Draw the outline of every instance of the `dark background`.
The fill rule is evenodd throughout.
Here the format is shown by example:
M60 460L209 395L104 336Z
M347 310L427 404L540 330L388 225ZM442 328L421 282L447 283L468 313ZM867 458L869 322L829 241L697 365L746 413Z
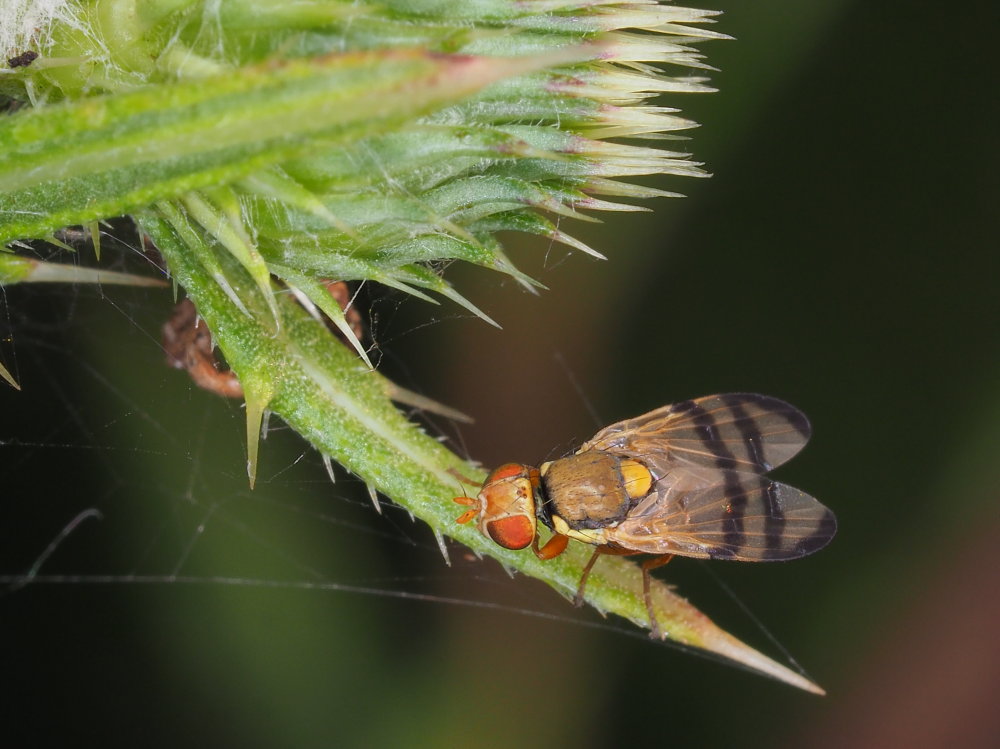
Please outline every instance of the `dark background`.
M45 575L111 575L116 582L26 586L0 596L4 729L17 745L93 737L105 745L381 746L675 746L986 747L1000 744L999 596L1000 406L996 225L996 69L983 52L994 45L997 16L992 3L924 4L728 0L719 28L739 39L706 46L720 93L679 102L702 126L690 147L715 175L710 181L659 180L690 198L655 203L656 212L566 228L611 257L605 264L533 242L511 245L512 257L551 288L535 298L498 276L455 266L448 277L505 327L498 332L456 311L377 294L367 297L385 373L477 417L471 428L437 424L458 449L490 466L505 460L539 461L573 447L602 425L672 401L722 391L758 391L788 399L810 416L816 434L808 449L778 474L835 509L841 528L832 546L816 556L788 565L703 564L682 559L659 573L726 629L782 660L781 651L726 592L727 587L830 694L821 698L650 642L629 625L575 609L534 580L513 579L451 547L452 568L445 568L429 530L392 508L377 517L358 483L341 473L332 487L316 454L277 422L263 449L259 488L246 489L242 407L199 391L162 364L158 329L171 307L170 295L124 290L10 288L0 298L9 337L0 349L25 391L0 388L0 574L23 575L79 513L94 509L43 561ZM461 605L303 587L330 582L468 601ZM293 581L284 587L168 582L171 575ZM121 578L153 574L155 585Z

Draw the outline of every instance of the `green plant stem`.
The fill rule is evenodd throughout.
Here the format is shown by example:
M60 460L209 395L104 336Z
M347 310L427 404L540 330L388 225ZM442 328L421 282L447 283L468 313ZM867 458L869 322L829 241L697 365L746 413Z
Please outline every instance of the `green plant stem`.
M574 595L592 547L574 543L566 553L553 560L542 562L529 551L504 550L482 536L474 527L455 524L458 508L453 502L461 484L455 473L476 481L484 479L483 471L461 459L402 415L387 398L380 377L369 370L319 322L285 295L277 295L279 324L275 330L260 322L272 319L266 300L244 269L233 266L230 281L239 291L249 313L240 309L198 261L190 245L196 235L174 231L182 215L163 204L159 213L145 212L138 219L163 254L178 281L194 301L231 367L241 379L247 397L249 461L253 475L261 415L266 410L279 416L317 448L431 527L435 533L449 536L482 555L492 557L508 568L543 581L569 598ZM733 638L662 583L654 580L652 589L655 612L665 637L683 645L710 651L808 691L823 692L816 685ZM642 593L642 578L638 566L626 559L605 556L593 570L586 589L586 602L603 612L614 613L646 628L649 623Z

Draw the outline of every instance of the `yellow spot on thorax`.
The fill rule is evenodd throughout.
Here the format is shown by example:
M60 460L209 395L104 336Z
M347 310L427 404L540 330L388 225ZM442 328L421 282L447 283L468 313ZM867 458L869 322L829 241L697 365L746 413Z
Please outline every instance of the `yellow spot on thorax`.
M624 486L630 498L635 499L641 498L648 494L652 487L653 477L648 469L638 461L627 459L621 461L619 466L624 480Z

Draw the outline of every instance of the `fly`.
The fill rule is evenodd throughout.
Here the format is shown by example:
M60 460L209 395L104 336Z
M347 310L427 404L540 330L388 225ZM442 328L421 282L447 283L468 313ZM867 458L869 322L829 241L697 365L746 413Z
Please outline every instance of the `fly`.
M796 408L776 398L754 394L720 394L677 403L604 427L572 456L534 466L506 463L490 473L476 498L458 497L455 502L471 507L456 520L461 524L476 519L480 532L505 549L531 548L541 560L551 559L565 551L571 538L597 547L581 577L576 602L581 603L588 574L601 554L651 554L642 565L644 595L653 637L660 636L651 600L649 572L676 556L758 562L796 559L820 550L833 538L837 527L834 514L816 499L793 487L772 480L765 474L794 457L808 441L811 431L807 418ZM539 548L539 524L546 526L554 535Z

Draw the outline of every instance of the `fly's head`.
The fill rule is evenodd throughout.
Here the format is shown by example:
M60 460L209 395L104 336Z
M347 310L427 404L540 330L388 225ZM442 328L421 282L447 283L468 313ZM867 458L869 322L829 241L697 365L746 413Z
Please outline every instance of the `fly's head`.
M514 550L526 548L534 541L537 532L536 509L536 494L540 485L539 469L524 464L508 463L497 468L489 474L476 499L465 497L454 498L457 503L472 507L456 520L460 523L466 523L477 517L479 530L487 537L502 547Z

